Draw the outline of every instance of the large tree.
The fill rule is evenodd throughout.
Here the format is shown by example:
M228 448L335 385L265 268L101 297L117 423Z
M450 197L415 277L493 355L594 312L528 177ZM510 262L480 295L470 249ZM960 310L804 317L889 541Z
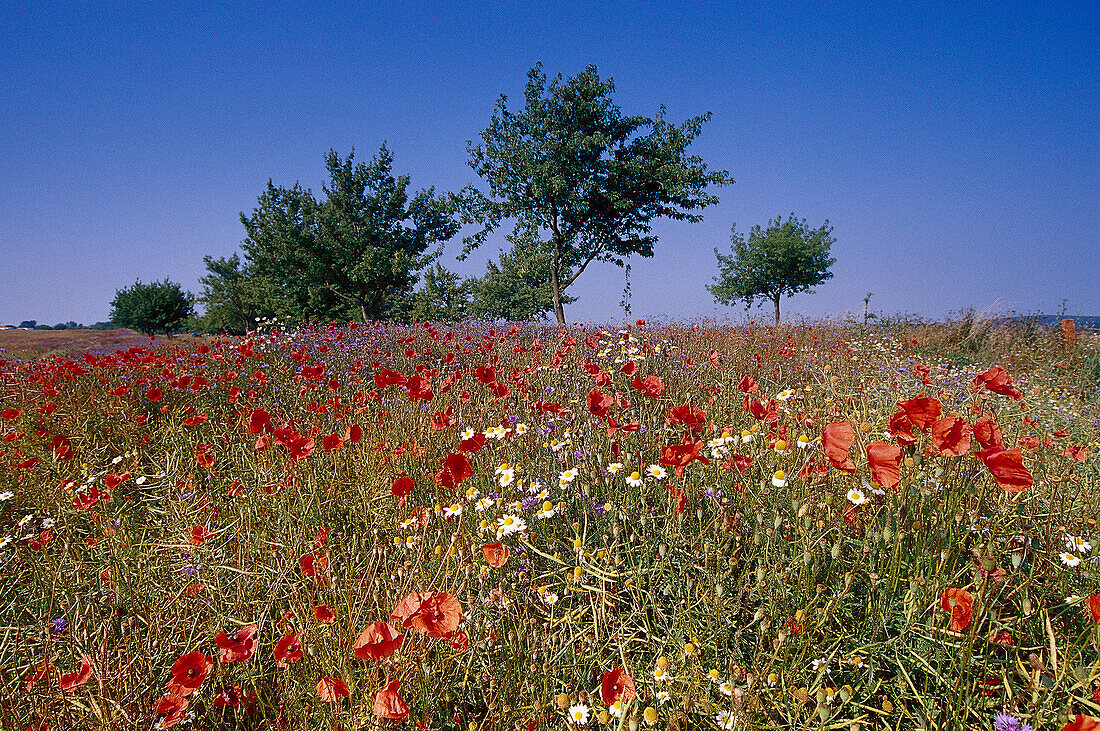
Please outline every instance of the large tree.
M168 334L183 327L193 314L193 299L190 293L184 292L180 285L166 279L161 282L153 282L145 285L139 280L129 287L117 291L111 303L110 319L117 326L131 328L150 335L160 332Z
M706 188L733 182L726 172L710 172L699 157L686 155L686 149L699 133L710 113L691 118L679 126L665 121L663 106L654 120L643 116L623 116L612 100L613 80L601 81L594 65L563 83L560 73L548 85L539 63L528 72L524 108L517 113L509 112L505 95L500 96L488 127L481 134L481 144L467 143L471 167L489 183L488 195L470 187L464 191L464 221L481 223L482 229L465 240L464 257L505 220L513 220L516 232L537 237L547 254L550 291L557 322L564 323L563 294L594 260L622 265L630 255L652 257L656 237L651 235L651 220L662 217L697 222L702 217L692 212L718 201Z
M508 239L513 245L510 251L500 251L499 264L489 261L484 276L471 280L472 302L469 310L474 317L496 320L519 321L545 318L548 312L554 312L554 301L550 278L550 254L533 232L522 230L509 235ZM559 295L561 304L568 304L575 300L563 292ZM570 277L570 271L564 270L565 277Z
M325 160L330 180L323 190L325 198L318 202L308 189L267 187L251 217L240 215L249 235L242 244L256 274L274 283L282 293L284 305L305 319L342 319L353 316L366 320L394 315L394 305L405 306L421 271L440 254L436 246L456 235L459 229L451 203L444 197L436 197L432 188L408 196L409 177L392 175L392 156L384 144L369 164L354 161L354 151L344 159L331 150Z
M748 240L733 226L731 232L732 245L730 255L724 255L715 250L719 265L719 273L707 288L718 303L730 305L743 300L747 310L756 300L773 302L776 325L780 323L780 299L801 292L812 292L811 288L832 277L829 269L836 261L829 256L831 245L836 242L831 235L832 229L827 221L819 228L810 230L805 219L797 220L792 213L785 222L779 216L764 229L757 225L750 230Z

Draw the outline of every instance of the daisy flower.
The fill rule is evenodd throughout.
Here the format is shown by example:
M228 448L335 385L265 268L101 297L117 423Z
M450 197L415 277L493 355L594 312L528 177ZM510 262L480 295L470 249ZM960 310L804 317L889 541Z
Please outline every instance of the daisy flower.
M1091 544L1082 537L1069 535L1067 534L1065 537L1067 548L1072 551L1076 551L1082 554L1087 554L1092 548Z
M805 434L801 434L798 438L796 442L796 446L801 450L807 449L810 445L811 441Z
M1068 567L1074 568L1080 565L1082 559L1078 556L1067 552L1060 553L1060 558L1063 564Z
M668 683L672 683L672 677L668 670L658 666L654 670L654 677L655 681Z
M774 451L780 455L786 455L790 454L790 449L788 443L782 439L778 439L773 446Z
M736 716L731 711L725 710L720 710L715 717L716 722L720 729L728 730L733 729L736 721Z
M478 512L482 512L490 507L494 505L494 499L487 497L482 498L478 499L475 505L475 510Z
M719 687L719 691L724 695L728 697L733 696L733 687L728 681L722 683Z
M580 472L575 467L561 472L559 476L559 485L567 485L574 481Z
M794 395L794 391L791 389L785 389L776 395L776 399L779 401L785 401L789 399Z
M516 435L521 436L527 432L528 428L526 424L521 422L516 424L513 428Z
M741 443L751 443L754 439L754 435L747 429L742 431L741 436Z
M476 432L471 428L466 428L461 434L461 440L465 441L473 438Z
M639 472L634 470L626 479L627 484L633 487L640 487L644 482Z
M651 464L647 469L647 474L652 477L658 480L664 479L667 475L667 472L661 465Z
M780 488L787 486L788 481L785 474L782 469L776 471L773 475L772 482L773 486Z
M444 507L443 512L444 518L454 518L462 516L463 508L461 504L453 503Z
M623 714L623 704L621 700L617 700L609 706L608 709L610 715L615 718L621 718Z
M526 524L523 519L515 515L510 514L506 514L496 520L498 539L526 529Z
M540 519L545 519L552 518L556 513L553 503L547 500L542 505L539 511L536 512L536 517Z
M465 496L468 501L473 501L477 500L480 495L480 491L475 487L470 486L466 491Z
M589 719L589 707L582 703L569 706L568 713L570 723L577 725L586 725Z
M671 694L667 691L662 690L656 692L655 696L660 704L668 703L671 699Z
M860 506L864 504L869 500L863 492L863 491L857 488L852 488L847 493L847 498L853 505Z
M606 468L609 474L615 475L624 468L623 464L619 462L615 462L610 464Z
M0 502L10 500L14 495L14 493L10 491L0 492Z

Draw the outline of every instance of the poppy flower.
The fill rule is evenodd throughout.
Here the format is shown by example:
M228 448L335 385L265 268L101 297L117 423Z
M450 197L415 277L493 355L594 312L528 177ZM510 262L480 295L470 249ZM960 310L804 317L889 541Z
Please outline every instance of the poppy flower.
M912 423L922 431L927 431L931 425L942 415L942 405L937 399L928 397L921 393L917 397L903 401L898 404Z
M159 402L163 396L161 389L157 387L153 387L148 389L146 393L146 398L151 402Z
M1091 614L1093 621L1100 623L1100 593L1090 595L1085 601L1085 604Z
M326 571L328 562L327 556L320 554L309 553L300 557L299 561L302 572L308 577L315 578L321 575Z
M265 410L261 408L254 408L249 415L249 433L258 436L271 431L271 418L269 413Z
M823 431L821 442L823 450L832 465L838 469L849 471L855 471L855 465L849 457L849 451L855 440L854 429L849 421L843 422L834 422L827 424Z
M413 592L402 599L391 614L390 619L401 624L405 628L411 627L426 633L429 637L444 638L457 628L462 619L462 606L454 597L447 593L425 593Z
M177 659L171 669L172 679L168 685L168 693L185 697L197 691L201 686L214 666L211 658L200 651L186 654Z
M634 376L637 370L637 364L632 360L630 360L620 368L620 372L629 377Z
M673 426L681 426L687 428L690 432L695 433L701 432L706 422L706 416L703 410L697 406L689 404L682 404L673 407L667 410L666 414L669 424Z
M486 561L492 568L501 568L506 564L510 554L510 550L500 541L497 541L483 545L483 554Z
M601 684L601 696L605 704L609 706L620 700L623 705L637 697L633 678L619 667L606 672L603 676Z
M983 449L987 449L994 446L1003 449L1004 447L1002 433L999 427L989 415L980 417L972 426L973 434Z
M487 386L495 382L496 371L491 365L483 365L476 368L474 374L476 379L481 383Z
M88 657L82 657L79 669L73 673L61 675L60 683L62 691L67 692L73 692L79 687L88 682L91 677L93 668L91 662Z
M660 397L664 393L665 385L660 377L655 374L650 374L644 379L640 379L636 374L631 384L632 388L639 391L652 398Z
M49 674L55 667L47 662L39 665L35 668L34 672L28 675L25 680L25 690L29 691L37 683L47 678Z
M404 637L398 630L388 623L380 621L374 621L360 633L353 646L353 654L360 659L379 661L393 654L401 645Z
M374 375L374 381L377 388L381 390L391 385L395 385L402 386L406 385L407 379L403 374L387 369L383 369Z
M888 420L887 429L895 439L900 446L907 446L915 444L917 440L913 432L914 425L905 412L906 411L898 411Z
M586 396L587 407L592 414L600 418L607 416L609 412L609 408L613 405L614 400L610 395L604 394L596 389L592 389Z
M949 629L954 632L962 632L971 623L973 598L967 590L959 588L950 587L945 589L941 598L941 608L951 615Z
M216 646L221 650L219 661L223 663L230 663L247 661L254 653L257 645L256 638L259 627L255 624L251 624L241 628L232 637L223 631L216 636L214 641Z
M441 468L433 477L435 483L441 487L454 489L466 479L473 476L473 469L466 454L462 452L455 453L451 452L441 462Z
M251 691L249 695L245 695L239 684L236 684L219 692L215 697L212 705L215 707L239 707L250 704L255 703L256 699L256 695L255 690Z
M314 607L313 613L316 620L324 624L330 624L334 622L336 618L335 613L329 604L325 603Z
M343 443L342 437L337 434L333 433L322 437L322 448L325 453L331 453L342 447Z
M457 630L451 634L449 641L449 645L454 649L460 652L465 652L469 646L469 638L467 633L461 630Z
M1062 731L1100 731L1100 722L1093 718L1082 714L1078 714L1073 721L1067 724L1063 727Z
M413 479L404 474L400 474L394 481L391 486L391 494L397 497L401 498L405 497L411 493L414 487Z
M869 444L866 448L867 460L871 470L873 480L884 489L890 490L895 488L900 483L900 464L902 453L901 447L884 442L876 441Z
M374 715L385 720L402 721L409 715L410 709L398 691L400 684L399 679L391 682L375 693L372 708Z
M154 712L166 716L157 724L161 729L173 727L183 721L185 717L184 712L189 704L189 700L185 697L170 691L159 698L154 708Z
M737 388L743 393L752 393L758 391L759 387L752 376L746 374L740 381Z
M697 460L710 465L710 460L701 454L705 444L701 441L661 446L659 462L662 465L673 466L678 477L683 475L684 467Z
M316 694L319 699L324 702L331 703L337 702L341 699L349 696L350 692L345 682L341 679L328 676L323 676L316 686Z
M196 546L200 546L204 544L206 539L207 539L215 534L204 526L194 526L191 530L188 539L189 543Z
M1034 484L1034 479L1030 472L1023 466L1022 457L1022 451L1018 448L1004 449L994 446L978 451L977 456L985 465L1000 486L1008 492L1021 492Z
M7 420L13 420L18 418L21 414L20 410L13 408L9 408L0 413L0 418Z
M1022 394L1013 386L1012 381L1007 371L1001 366L994 366L986 371L976 376L973 380L972 392L978 392L983 386L994 393L1005 395L1017 400L1022 399Z
M486 438L482 432L475 432L472 436L466 439L462 439L459 444L460 451L474 453L480 450L486 443Z
M931 433L932 444L940 451L942 456L959 457L965 455L970 449L972 429L968 422L952 413L951 415L938 419L933 423Z
M278 668L286 668L288 662L299 662L303 657L303 653L298 636L295 634L288 634L281 638L277 643L274 650L274 657Z

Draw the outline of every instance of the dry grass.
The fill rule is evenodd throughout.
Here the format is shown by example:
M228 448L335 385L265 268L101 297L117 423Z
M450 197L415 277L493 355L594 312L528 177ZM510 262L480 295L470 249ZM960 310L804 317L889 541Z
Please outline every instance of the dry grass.
M207 337L197 338L186 335L173 336L170 340L159 335L154 341L147 336L130 329L97 330L87 329L66 330L0 330L0 359L22 359L61 356L78 356L87 352L108 353L118 349L153 345L175 344L186 346L211 339Z

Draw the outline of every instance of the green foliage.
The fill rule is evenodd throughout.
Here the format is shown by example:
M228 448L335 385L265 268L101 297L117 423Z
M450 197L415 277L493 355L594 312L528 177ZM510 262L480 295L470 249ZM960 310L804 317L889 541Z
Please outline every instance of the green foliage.
M550 256L539 240L527 232L518 232L508 237L513 245L511 252L500 251L500 266L491 261L487 265L487 271L482 277L472 282L473 298L470 309L473 316L483 319L514 321L541 319L554 310L553 294L549 278ZM564 305L575 299L563 294L561 300Z
M690 212L718 202L705 191L709 185L723 185L733 182L726 172L709 172L701 159L685 152L709 117L708 113L689 119L678 126L665 121L663 107L655 119L639 116L624 117L612 100L613 80L601 81L594 65L563 83L560 73L548 85L539 63L528 72L524 108L518 113L509 112L505 95L500 97L489 126L481 133L482 144L467 143L471 167L489 183L489 195L468 187L461 198L464 222L479 222L484 228L465 240L464 255L484 242L488 234L508 218L515 222L515 234L537 241L546 252L551 296L557 322L565 322L562 295L594 260L622 265L631 254L651 258L656 237L651 235L651 220L662 217L697 222L702 216Z
M183 291L180 285L166 279L162 281L143 284L140 280L130 287L117 291L111 305L110 320L117 326L131 328L150 335L160 332L170 333L181 328L193 314L193 296Z
M455 322L465 320L469 313L471 281L463 280L458 274L448 271L438 263L425 271L423 277L423 288L411 296L408 317L418 322L437 321Z
M748 240L733 227L731 254L727 256L715 251L720 271L713 284L706 286L718 303L730 305L742 300L748 309L756 301L770 301L774 304L776 324L780 319L780 298L809 290L832 277L829 269L836 261L828 255L834 240L831 235L832 230L827 221L818 229L809 229L805 219L799 221L792 213L785 223L779 216L763 231L758 224L751 229Z
M407 301L420 271L439 256L435 246L453 237L459 229L450 204L430 188L408 197L409 176L392 176L392 155L384 145L370 163L354 163L354 151L344 159L331 150L325 162L331 180L324 188L325 200L317 201L309 190L296 185L289 189L276 187L270 181L251 216L240 215L248 235L242 244L250 269L276 297L274 303L277 313L307 320L379 319L398 314Z
M243 269L237 253L230 257L215 259L209 255L203 258L208 273L200 279L204 289L198 300L205 305L205 313L202 319L202 329L214 332L242 335L254 328L257 318L268 317L276 314L269 303L273 300L271 288L266 286L267 280L252 275L247 265Z

